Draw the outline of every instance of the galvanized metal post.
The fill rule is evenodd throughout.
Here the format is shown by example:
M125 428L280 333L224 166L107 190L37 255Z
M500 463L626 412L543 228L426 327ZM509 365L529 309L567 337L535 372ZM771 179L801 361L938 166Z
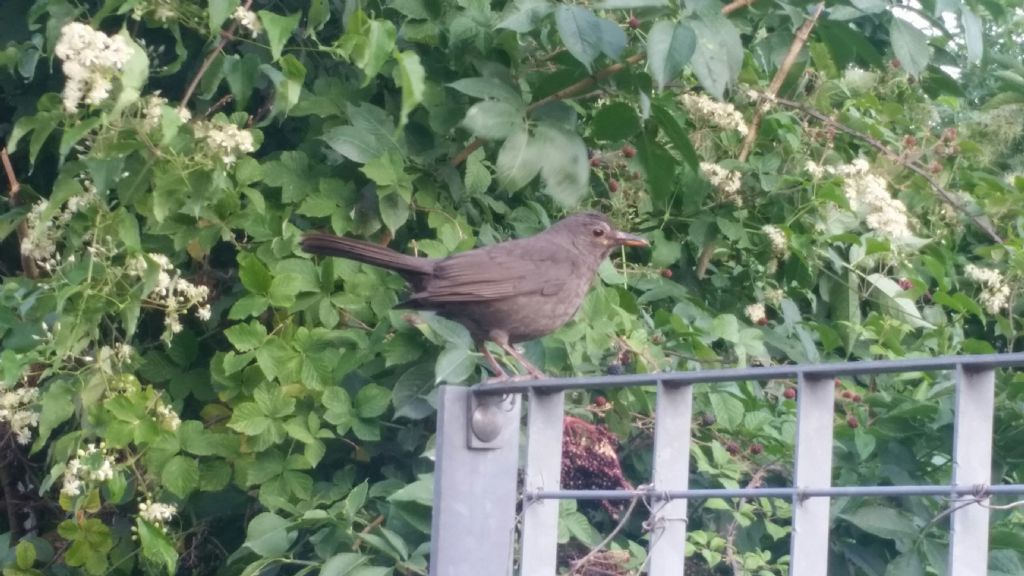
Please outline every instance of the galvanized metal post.
M833 376L809 375L802 372L798 376L798 404L794 484L798 490L810 488L825 488L831 485L834 403L834 380ZM801 499L798 495L793 502L793 531L791 539L791 559L790 576L822 576L828 573L830 502L829 498L815 498Z
M436 442L436 455L430 567L430 576L453 576L508 575L512 574L519 447L520 402L517 395L503 401L500 397L486 397L477 402L468 388L445 385L439 388ZM485 431L483 438L474 437L474 426Z
M692 385L675 385L658 381L654 444L653 487L655 494L652 499L653 513L651 517L652 530L648 562L648 573L652 576L682 576L684 572L685 548L687 521L687 499L665 499L657 496L658 492L688 489L688 481L692 412Z
M528 432L524 492L527 496L532 492L542 490L558 490L560 486L564 404L564 392L540 393L531 391L529 395L528 416ZM559 500L524 499L521 556L521 576L554 576L557 571L557 547ZM490 573L481 571L480 576Z
M991 470L995 375L993 370L968 371L961 365L956 368L956 397L952 485L957 486L975 486L987 488L991 481ZM987 565L989 545L989 508L976 504L964 506L954 499L950 525L949 576L971 576L988 574Z

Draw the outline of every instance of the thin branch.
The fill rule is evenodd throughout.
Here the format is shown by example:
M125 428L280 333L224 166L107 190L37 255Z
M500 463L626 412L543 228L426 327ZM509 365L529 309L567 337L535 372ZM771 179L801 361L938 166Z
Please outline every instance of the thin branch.
M769 103L776 98L785 80L807 42L814 27L824 9L824 4L822 3L816 6L810 17L798 30L792 41L788 52L769 86L768 90L762 97L764 103L759 103L738 157L738 161L745 162L753 148L764 113L768 108Z
M942 187L931 175L926 167L915 161L904 158L880 141L868 135L858 131L830 117L797 102L779 98L775 98L777 103L796 110L846 134L864 142L886 157L923 178L932 188L941 200L957 211L965 215L979 228L995 242L1000 244L1004 242L992 225L972 213L949 192Z
M574 563L569 575L578 574L579 570L586 567L586 563L598 553L613 540L624 527L631 516L641 498L638 494L632 498L629 506L616 526L599 544L594 547L584 556L579 560Z
M645 60L646 54L642 52L629 57L622 62L611 65L586 78L533 103L526 108L527 113L547 104L572 98L589 89L596 84L624 70L629 66ZM462 164L469 156L483 145L486 140L477 138L449 160L449 166L456 167ZM727 15L752 4L757 0L736 0L724 6L721 11L722 15Z
M189 84L178 107L179 111L186 110L188 102L191 98L196 90L202 78L217 57L223 50L228 42L234 38L234 33L238 26L238 22L233 20L228 29L221 34L221 38L217 45L210 52L204 60ZM243 6L247 11L251 7L253 0L245 0Z
M6 175L10 191L8 200L11 208L18 206L19 202L20 183L18 181L7 149L4 147L0 149L0 161L2 161L3 168ZM26 277L31 279L35 279L39 277L39 272L35 262L31 257L20 252L20 248L28 233L27 225L23 219L17 226L18 249L21 259L22 269Z
M352 550L358 551L363 542L363 537L378 527L384 522L385 518L382 514L369 523L360 531L359 535L353 544Z

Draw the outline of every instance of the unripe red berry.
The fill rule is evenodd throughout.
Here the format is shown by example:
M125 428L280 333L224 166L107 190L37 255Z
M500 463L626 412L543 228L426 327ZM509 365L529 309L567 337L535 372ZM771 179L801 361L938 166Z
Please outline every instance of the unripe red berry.
M628 144L627 144L622 147L622 154L627 158L633 158L636 154L636 148Z
M917 139L911 135L907 135L904 140L904 146L908 148L912 148L916 147L917 143Z
M672 278L673 274L672 270L667 268L660 270L661 277L668 278L668 279Z
M635 30L639 27L640 23L638 19L634 16L631 16L628 21L628 24L631 29Z
M842 384L841 379L837 377L837 378L834 379L834 386L837 388L841 386Z
M899 69L902 67L901 62L897 59L893 58L890 62L891 67L895 69Z
M851 398L853 402L857 403L861 402L862 398L859 394L853 394Z
M613 179L611 181L610 179L608 186L609 186L609 190L613 193L618 192L619 188L619 184L617 180Z
M929 171L934 174L937 174L943 171L941 170L943 169L941 164L937 162L933 162L929 167Z
M594 400L594 404L598 407L602 407L606 406L608 402L606 398L603 396L597 396Z
M760 326L764 326L768 324L768 320L766 317L762 317L757 320L757 324Z
M792 400L796 398L797 394L796 388L789 387L784 390L784 394L783 394L786 399Z
M764 448L762 444L758 443L755 443L750 446L749 450L751 454L756 455L761 454Z
M595 155L590 160L590 165L593 167L597 167L601 166L602 162L600 158Z
M841 397L845 399L851 399L853 395L852 391L846 390L845 390L841 393Z
M906 291L912 288L912 281L907 278L901 278L899 281L899 285L902 290Z
M847 423L850 428L855 429L859 427L859 422L856 417L857 416L851 415L847 417Z

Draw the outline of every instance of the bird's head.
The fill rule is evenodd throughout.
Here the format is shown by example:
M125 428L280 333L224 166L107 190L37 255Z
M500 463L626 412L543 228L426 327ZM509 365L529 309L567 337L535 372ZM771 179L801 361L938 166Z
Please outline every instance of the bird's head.
M617 229L605 215L595 212L584 212L567 217L552 226L552 230L557 229L564 230L572 236L574 244L581 248L592 248L601 253L606 254L619 246L649 246L649 242L643 238Z

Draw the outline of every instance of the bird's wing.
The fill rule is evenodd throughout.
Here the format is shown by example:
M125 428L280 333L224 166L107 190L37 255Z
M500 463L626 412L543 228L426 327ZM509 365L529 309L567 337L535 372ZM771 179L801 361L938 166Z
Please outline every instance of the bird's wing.
M437 263L433 274L422 290L412 295L407 302L414 306L426 306L444 303L493 301L520 295L540 293L546 295L557 294L575 271L571 256L559 247L548 246L537 249L537 245L521 246L519 242L512 242L453 255Z

